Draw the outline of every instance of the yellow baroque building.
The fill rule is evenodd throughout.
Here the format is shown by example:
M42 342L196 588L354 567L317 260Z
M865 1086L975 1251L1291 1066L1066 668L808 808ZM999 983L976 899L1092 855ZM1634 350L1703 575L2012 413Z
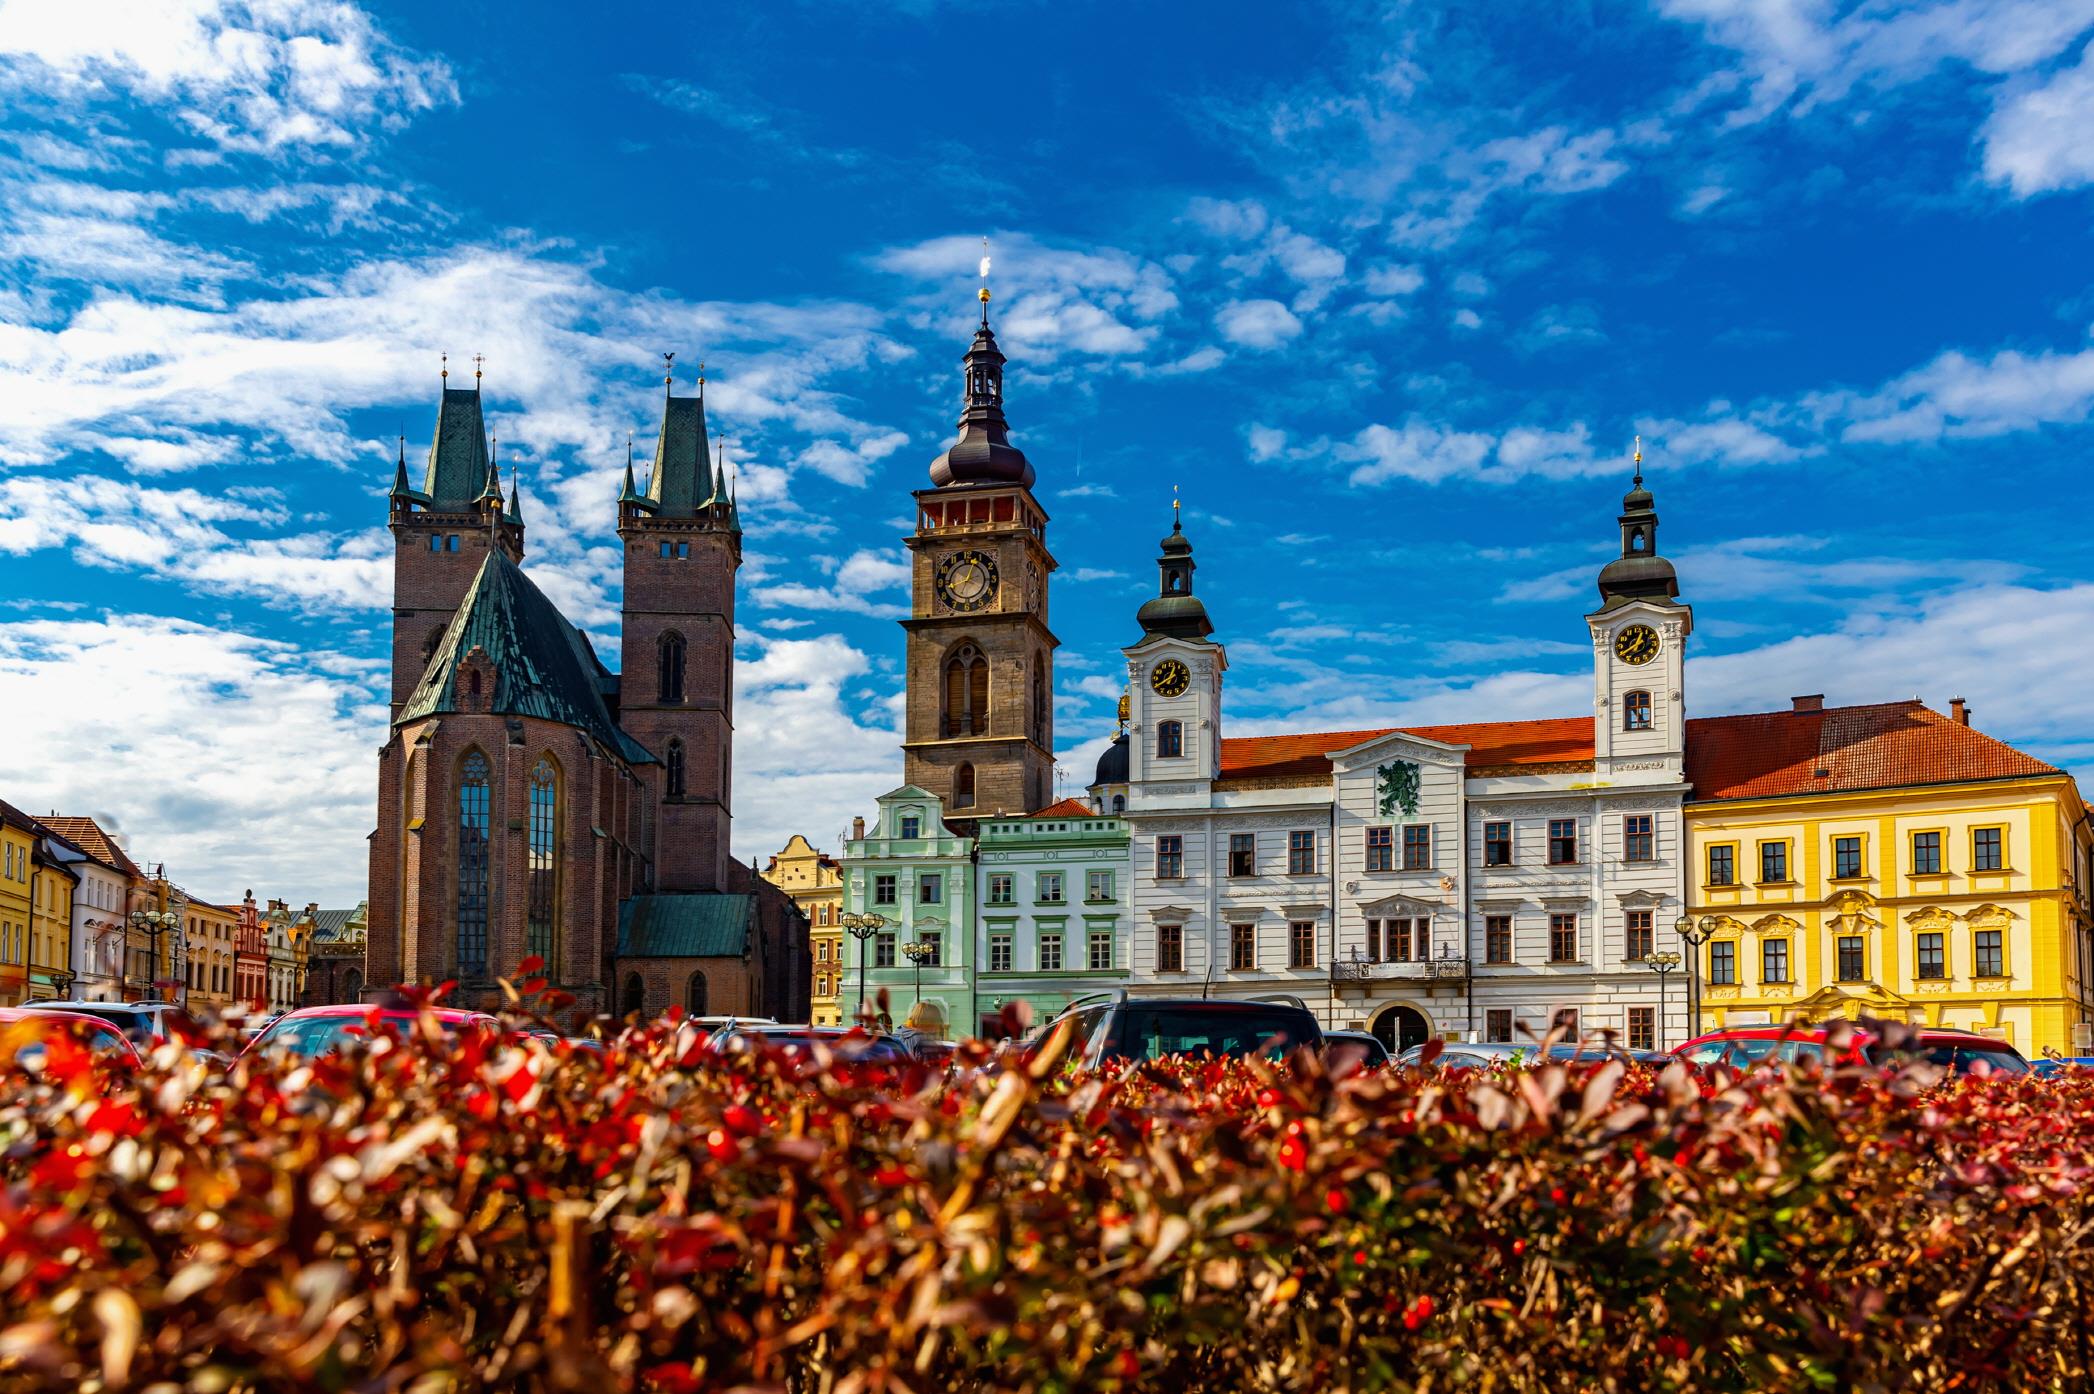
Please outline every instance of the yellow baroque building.
M1960 698L1946 717L1916 701L1828 709L1815 697L1796 699L1792 710L1689 722L1688 915L1704 942L1696 962L1702 1030L1791 1019L1871 1016L1978 1030L2010 1042L2025 1053L2094 1054L2094 979L2088 895L2094 835L2072 777L1973 728Z
M839 1003L844 959L840 917L843 908L844 888L840 865L796 832L781 851L769 858L762 876L786 892L807 917L810 928L811 978L810 1025L843 1025Z

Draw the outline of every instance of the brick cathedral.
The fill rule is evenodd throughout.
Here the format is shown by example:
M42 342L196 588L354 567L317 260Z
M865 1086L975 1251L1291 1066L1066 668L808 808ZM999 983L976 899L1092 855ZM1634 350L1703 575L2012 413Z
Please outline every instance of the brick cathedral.
M709 449L703 395L680 397L666 378L662 423L645 488L637 486L630 454L616 513L624 560L619 671L608 670L589 641L522 570L526 529L514 484L506 491L487 443L477 371L473 388L444 386L423 484L411 485L403 447L388 500L395 564L389 737L380 754L376 829L372 835L366 981L375 986L455 981L454 1001L491 1004L527 958L542 959L553 985L575 996L579 1013L741 1013L807 1019L807 921L786 896L730 856L735 585L742 554L741 518L717 457Z

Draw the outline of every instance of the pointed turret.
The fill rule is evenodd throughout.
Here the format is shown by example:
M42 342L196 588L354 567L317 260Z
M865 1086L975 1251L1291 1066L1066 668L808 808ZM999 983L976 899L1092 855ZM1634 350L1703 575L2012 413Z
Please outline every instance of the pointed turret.
M698 396L683 399L673 396L673 376L665 374L664 414L653 467L643 501L660 518L692 517L710 501L710 451L703 399L703 377L701 372Z
M1633 599L1676 600L1679 590L1674 566L1657 552L1657 516L1652 493L1645 488L1641 470L1642 456L1639 436L1634 454L1632 487L1624 497L1618 521L1621 529L1621 556L1604 567L1598 578L1598 590L1605 606Z
M619 504L644 504L644 498L636 488L634 469L633 438L629 432L628 439L628 448L623 487L618 500Z
M408 478L404 452L404 434L399 437L399 451L394 482L390 492L390 496L396 505L413 500L418 497L412 489Z
M482 488L474 501L478 503L492 503L499 513L503 503L503 492L498 468L491 460L486 470Z
M929 474L935 487L977 484L1017 484L1029 488L1035 481L1035 471L1022 451L1008 441L1008 424L1003 411L1002 370L1007 360L997 345L988 316L989 293L986 287L981 290L982 319L963 361L964 407L958 422L961 437L931 464Z
M490 463L478 382L470 389L449 389L447 369L422 492L437 511L465 511L483 490Z
M512 463L508 503L507 518L509 522L520 525L522 521L520 503L520 488L517 482L516 472Z
M1166 635L1186 639L1205 639L1212 633L1213 627L1201 601L1193 594L1192 576L1195 569L1192 544L1182 531L1178 500L1173 499L1173 531L1162 541L1159 562L1159 594L1141 607L1136 616L1146 636Z

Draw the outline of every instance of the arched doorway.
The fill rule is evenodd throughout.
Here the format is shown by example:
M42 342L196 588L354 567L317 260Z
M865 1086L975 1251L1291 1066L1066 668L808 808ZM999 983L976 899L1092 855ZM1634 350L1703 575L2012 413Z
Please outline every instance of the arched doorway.
M644 1008L644 985L641 975L634 971L625 980L621 1013L626 1016L640 1015Z
M687 983L685 1008L688 1015L694 1017L707 1015L707 981L704 973L700 971L691 973Z
M1425 1042L1431 1034L1431 1028L1425 1017L1415 1009L1401 1004L1388 1007L1377 1013L1372 1022L1372 1032L1393 1055Z

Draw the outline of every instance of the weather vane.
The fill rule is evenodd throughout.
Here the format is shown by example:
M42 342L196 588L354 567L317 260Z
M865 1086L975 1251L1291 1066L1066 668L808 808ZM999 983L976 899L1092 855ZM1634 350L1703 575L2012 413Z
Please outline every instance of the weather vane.
M982 306L983 324L988 323L988 305L991 298L991 292L986 282L991 270L991 258L989 254L989 238L985 235L982 240L983 254L979 263L979 275L984 283L977 294Z
M662 353L665 364L665 386L673 386L673 362L676 354L672 351Z

